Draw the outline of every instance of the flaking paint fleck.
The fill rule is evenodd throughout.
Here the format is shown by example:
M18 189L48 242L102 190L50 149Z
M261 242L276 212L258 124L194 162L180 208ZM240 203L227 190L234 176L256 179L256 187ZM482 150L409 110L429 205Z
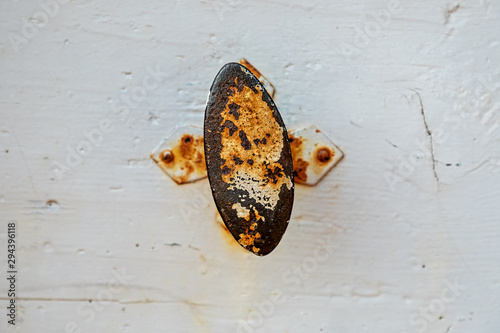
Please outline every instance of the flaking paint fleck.
M243 218L248 221L250 220L250 209L243 207L239 202L232 205L232 209L236 210L238 217Z

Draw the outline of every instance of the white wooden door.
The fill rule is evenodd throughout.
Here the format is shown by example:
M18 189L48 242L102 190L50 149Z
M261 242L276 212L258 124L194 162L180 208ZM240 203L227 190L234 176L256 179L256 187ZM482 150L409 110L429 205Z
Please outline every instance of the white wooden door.
M253 1L243 0L157 1L30 0L0 2L0 169L1 248L0 332L499 332L500 304L500 194L500 83L500 0L429 1L374 0L370 1ZM245 57L276 86L275 101L288 128L315 124L342 149L346 157L315 187L297 185L292 220L277 250L264 258L244 251L218 223L207 180L178 186L157 167L148 154L178 124L202 125L207 94L215 74L225 63ZM15 223L15 272L8 274L9 223ZM9 324L10 300L15 299L15 325ZM9 295L13 273L15 298Z

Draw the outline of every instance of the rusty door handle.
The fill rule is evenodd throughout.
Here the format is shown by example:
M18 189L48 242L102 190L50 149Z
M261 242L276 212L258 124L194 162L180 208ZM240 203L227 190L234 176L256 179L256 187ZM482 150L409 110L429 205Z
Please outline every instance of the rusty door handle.
M292 210L294 191L293 162L286 128L279 112L271 97L256 76L245 67L237 63L229 63L222 67L217 75L211 88L205 113L204 132L204 148L208 176L216 206L227 228L240 245L257 255L265 255L271 252L279 243L287 227Z
M288 225L293 204L294 182L313 186L343 158L343 152L315 126L309 126L287 132L285 125L272 98L275 88L262 74L243 58L239 63L227 63L218 73L211 88L205 114L204 129L195 126L179 125L168 135L152 153L151 157L163 171L179 184L189 183L208 176L215 203L222 219L228 230L243 248L259 256L267 255L277 247Z

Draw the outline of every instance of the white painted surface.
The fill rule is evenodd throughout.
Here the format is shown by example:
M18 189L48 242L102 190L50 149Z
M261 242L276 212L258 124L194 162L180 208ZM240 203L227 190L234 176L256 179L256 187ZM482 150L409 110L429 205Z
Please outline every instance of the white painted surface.
M500 166L499 63L500 1L406 1L380 26L370 13L388 9L388 1L247 1L243 0L193 1L72 1L59 7L58 12L14 50L8 36L23 37L23 17L30 18L42 9L37 1L2 1L0 5L0 103L1 107L0 140L1 178L0 207L2 214L0 263L5 264L6 221L18 221L19 292L17 325L9 328L2 310L0 332L235 332L247 319L255 332L498 332L500 328L500 213L499 196ZM214 76L225 62L249 59L277 87L276 102L288 126L316 123L346 154L344 159L316 188L297 187L292 221L279 248L262 259L240 249L217 224L207 181L178 187L149 158L149 153L178 122L201 125L207 93ZM106 118L113 127L82 161L57 179L55 161L66 165L67 147L74 149ZM114 113L113 102L122 105L121 95L130 96L155 67L167 75L156 88L148 90L144 100L131 107L128 115ZM323 240L331 240L334 250L301 278L295 267L314 263L315 250ZM432 143L434 162L428 154L406 173L402 161L411 162L420 142L427 154ZM278 291L284 300L270 310L257 304L268 304ZM6 302L6 281L0 284L2 308ZM126 271L125 287L116 278L118 271ZM451 294L446 284L456 282L462 287ZM358 29L367 29L372 37L360 38Z

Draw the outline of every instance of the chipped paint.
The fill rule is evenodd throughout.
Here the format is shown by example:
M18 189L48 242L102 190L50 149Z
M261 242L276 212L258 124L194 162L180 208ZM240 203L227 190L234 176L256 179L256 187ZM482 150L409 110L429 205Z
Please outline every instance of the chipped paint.
M293 200L293 168L286 128L272 99L257 78L246 68L234 62L223 67L217 76L211 89L205 117L205 151L209 178L216 204L228 229L243 247L258 255L268 254L277 246L288 224Z
M237 211L237 215L239 218L243 218L247 220L247 222L250 218L250 209L247 208L242 206L238 201L237 203L233 204L232 208Z

